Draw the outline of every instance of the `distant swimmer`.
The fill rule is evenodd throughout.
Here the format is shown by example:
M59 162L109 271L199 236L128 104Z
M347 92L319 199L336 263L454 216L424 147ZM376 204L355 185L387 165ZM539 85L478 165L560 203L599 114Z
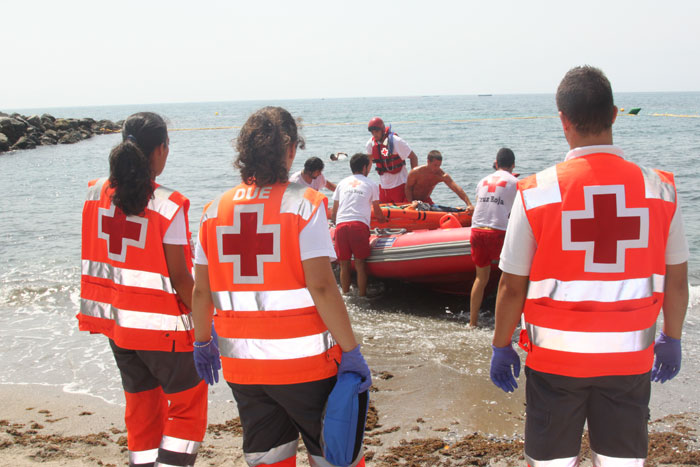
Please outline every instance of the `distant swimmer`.
M304 169L296 172L289 176L289 181L302 184L302 185L307 186L319 191L324 187L331 191L335 191L336 185L326 179L322 173L325 166L322 160L317 157L311 157L305 161Z
M489 279L492 261L499 259L509 215L517 192L517 180L512 173L515 166L515 157L513 151L507 148L501 148L494 163L495 172L484 178L477 184L475 206L471 227L471 256L476 268L476 276L472 286L470 297L470 327L476 327L485 289Z
M113 148L109 156L110 178L101 178L90 182L82 217L82 266L80 311L77 316L80 330L103 334L107 337L121 376L126 401L125 418L130 465L194 465L206 428L208 389L196 371L193 353L194 331L191 314L193 279L191 275L192 255L188 217L189 200L178 192L159 185L155 180L164 169L169 153L169 139L165 121L158 114L143 112L129 116L123 126L121 143ZM218 345L215 338L210 347Z
M380 177L380 203L391 203L402 204L406 203L405 186L408 174L405 160L409 158L412 169L418 165L417 157L408 144L401 138L391 131L391 125L387 128L381 118L375 117L369 121L368 128L372 136L366 144L366 151L371 157L376 170Z
M332 153L330 156L330 160L332 161L336 161L343 160L347 159L348 157L347 153L341 152L336 153Z
M441 167L443 158L439 151L435 150L429 152L427 159L427 164L412 169L408 175L405 187L405 195L407 201L415 204L419 202L434 204L431 198L432 191L438 183L444 183L462 199L466 203L468 211L473 210L473 205L464 191Z

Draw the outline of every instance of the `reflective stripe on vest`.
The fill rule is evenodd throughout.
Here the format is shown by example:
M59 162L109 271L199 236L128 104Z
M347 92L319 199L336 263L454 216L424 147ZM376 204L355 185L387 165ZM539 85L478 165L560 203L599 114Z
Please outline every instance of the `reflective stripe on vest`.
M241 359L266 360L284 360L304 358L322 354L334 346L335 342L329 331L318 334L288 339L259 339L225 338L219 337L219 350L222 357Z
M522 191L524 206L526 211L531 209L549 204L561 202L561 194L556 169L556 165L540 172L535 175L537 186Z
M86 316L105 319L113 320L118 327L145 330L170 331L190 331L194 329L191 313L180 315L168 315L157 313L120 309L115 307L108 303L100 302L83 298L81 300L80 313Z
M592 301L601 302L612 302L645 298L651 297L655 293L664 293L665 276L655 274L650 277L613 281L565 281L554 279L546 279L538 281L530 281L526 299L549 298L553 300L568 302Z
M287 187L283 194L280 209L280 214L288 213L298 215L307 222L309 220L314 211L314 205L303 195L309 187L294 183L290 183Z
M243 312L250 311L278 311L292 309L312 307L315 306L312 298L307 288L300 288L302 289L275 291L253 291L231 292L227 291L211 292L214 305L218 310Z
M530 323L526 323L527 332L531 343L538 347L551 350L587 354L596 354L630 352L635 352L644 350L654 343L656 324L644 330L621 332L584 332L557 330L534 325Z
M167 219L172 220L179 208L178 204L170 200L169 198L174 191L161 186L160 186L155 189L153 197L148 204L148 209L149 209L158 213Z
M644 167L640 167L645 183L645 190L646 198L650 199L654 198L669 202L674 203L676 199L675 194L675 187L671 184L663 181L657 172L652 169Z
M169 278L158 273L122 268L106 263L96 261L82 260L82 275L84 275L109 280L118 285L129 287L137 287L163 291L172 294L176 293Z
M245 459L248 465L252 466L263 465L270 465L278 463L296 455L298 443L297 439L273 448L265 452L244 453Z

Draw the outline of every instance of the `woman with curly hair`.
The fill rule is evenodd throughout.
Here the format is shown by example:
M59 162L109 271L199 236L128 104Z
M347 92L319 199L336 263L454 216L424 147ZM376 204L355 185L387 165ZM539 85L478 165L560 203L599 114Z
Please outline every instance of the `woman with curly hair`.
M239 170L243 182L219 196L204 208L195 258L195 287L193 297L193 312L195 323L195 364L202 377L212 384L218 377L219 356L223 365L223 374L236 399L243 428L243 449L248 465L295 466L299 433L305 443L311 466L331 466L321 452L321 420L324 406L338 375L347 372L359 374L362 381L357 392L365 392L371 384L371 376L353 333L347 312L329 263L335 256L327 225L325 196L308 187L288 182L288 173L299 147L305 147L295 120L283 107L265 107L251 115L240 131L237 141L238 156L234 165ZM210 335L212 318L219 336L219 347L214 346ZM363 454L359 452L351 465L364 465Z
M189 200L178 192L159 185L154 180L164 169L169 152L169 141L166 123L157 113L142 112L130 116L124 123L121 143L112 149L109 157L110 177L90 181L87 199L83 208L82 245L81 307L78 317L80 329L107 336L120 372L126 400L126 421L130 466L177 465L193 465L206 428L207 404L207 386L197 374L193 362L194 329L190 311L193 282L190 272L192 265L188 219Z

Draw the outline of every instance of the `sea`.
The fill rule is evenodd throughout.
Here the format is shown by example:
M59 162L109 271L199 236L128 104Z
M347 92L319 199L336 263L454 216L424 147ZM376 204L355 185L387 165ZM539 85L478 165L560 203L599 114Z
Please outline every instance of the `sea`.
M48 113L60 117L120 120L137 111L155 111L167 119L170 130L170 156L158 182L181 192L191 199L190 227L195 235L203 205L241 180L232 165L235 156L234 139L250 113L266 105L281 105L301 120L307 149L298 151L292 170L300 170L306 158L316 156L325 161L324 176L335 183L351 173L347 161L331 162L329 154L362 152L369 137L367 121L378 115L411 146L422 164L431 149L443 152L443 167L473 200L476 182L489 173L499 147L510 147L516 155L516 171L524 177L562 160L568 150L552 94L527 95L438 96L222 102L30 109L0 109L25 115ZM53 386L65 392L87 394L114 404L124 404L120 379L105 337L79 332L75 316L79 308L81 210L89 180L108 175L108 153L121 139L120 134L96 136L77 144L49 146L0 154L0 361L0 384ZM374 370L423 368L440 374L441 381L421 381L427 411L443 407L479 408L487 405L496 418L522 404L523 390L507 396L490 383L488 375L494 297L487 298L480 329L468 329L467 296L444 295L412 285L374 280L369 285L377 297L367 301L348 296L346 303L363 351ZM652 415L682 412L700 399L700 210L693 209L700 199L700 93L689 93L617 93L614 98L621 111L614 125L614 142L623 148L627 158L640 164L674 172L690 249L689 272L690 300L683 338L684 359L680 376L667 384L653 386ZM436 187L433 199L437 204L460 205L459 198L444 185ZM472 427L496 432L519 431L518 427L488 424L475 415ZM231 400L229 389L221 383L211 390L212 400ZM629 108L642 108L637 116L627 114Z

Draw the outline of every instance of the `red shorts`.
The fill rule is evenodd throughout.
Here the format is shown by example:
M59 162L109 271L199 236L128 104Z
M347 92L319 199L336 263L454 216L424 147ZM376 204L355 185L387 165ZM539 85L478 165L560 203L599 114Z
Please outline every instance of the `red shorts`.
M337 225L335 233L335 246L337 257L339 261L351 261L353 254L357 260L368 258L371 252L369 238L370 234L368 225L360 221L353 221L349 222L344 222Z
M490 266L491 262L500 258L500 254L504 243L505 231L499 230L472 228L470 241L471 247L471 254L474 264L478 267L485 267Z
M380 203L387 203L404 204L408 203L405 192L405 183L396 187L388 189L385 189L380 186Z

